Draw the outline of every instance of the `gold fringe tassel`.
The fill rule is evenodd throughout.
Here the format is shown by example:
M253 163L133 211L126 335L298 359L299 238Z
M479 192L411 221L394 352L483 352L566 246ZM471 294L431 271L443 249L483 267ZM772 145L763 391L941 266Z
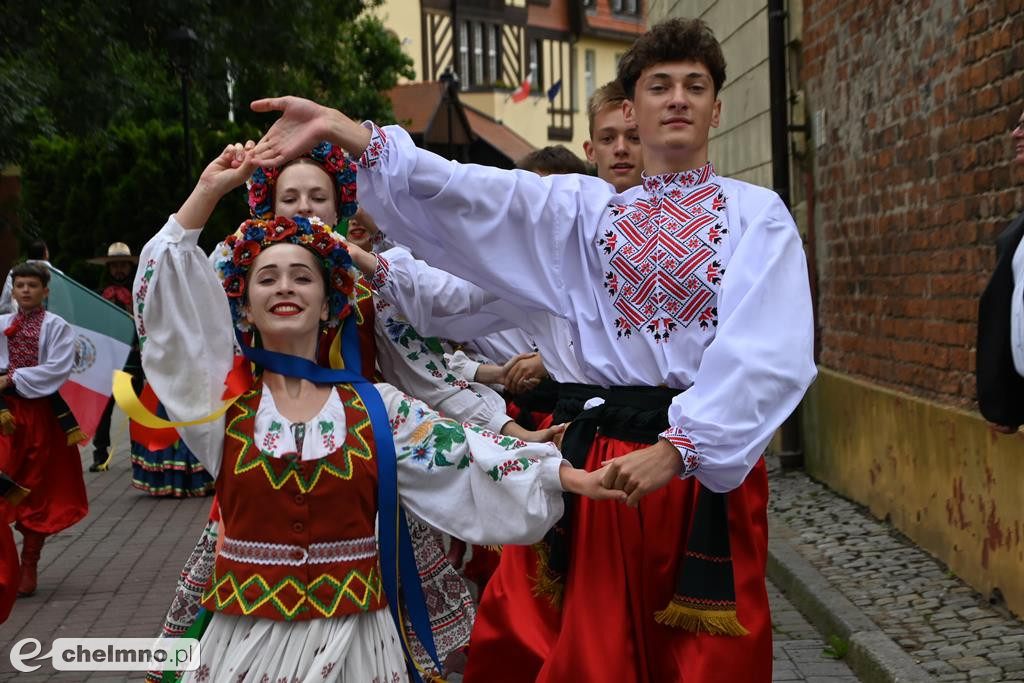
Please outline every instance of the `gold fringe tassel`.
M85 433L77 426L67 433L67 445L74 445L85 442L89 440Z
M547 598L555 608L561 608L564 588L563 580L550 570L549 559L549 552L547 547L543 542L532 545L537 557L537 565L536 576L532 578L533 584L532 592L535 596Z
M735 610L702 610L684 606L673 600L666 608L655 613L655 621L660 624L696 633L701 632L706 632L713 635L734 636L744 636L750 632L739 623Z
M14 487L6 492L3 497L13 506L17 506L30 492L31 490L14 483Z
M494 544L490 545L483 546L487 549L500 555L502 552L503 546L499 544Z
M5 409L0 410L0 434L5 435L10 435L14 433L16 426L15 420L9 409L3 408Z

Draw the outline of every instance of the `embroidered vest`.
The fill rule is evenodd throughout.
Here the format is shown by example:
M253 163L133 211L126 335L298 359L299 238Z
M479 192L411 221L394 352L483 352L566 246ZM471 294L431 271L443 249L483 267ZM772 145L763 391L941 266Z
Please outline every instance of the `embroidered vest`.
M347 432L346 441L328 456L304 462L297 453L278 458L265 455L253 441L255 418L263 384L257 381L253 389L236 402L227 412L224 457L216 484L225 537L221 551L217 556L212 581L202 600L205 608L229 614L290 621L332 617L380 609L387 604L382 588L375 533L377 478L374 441L367 410L349 384L336 387L344 406ZM304 438L329 438L327 434L311 433Z

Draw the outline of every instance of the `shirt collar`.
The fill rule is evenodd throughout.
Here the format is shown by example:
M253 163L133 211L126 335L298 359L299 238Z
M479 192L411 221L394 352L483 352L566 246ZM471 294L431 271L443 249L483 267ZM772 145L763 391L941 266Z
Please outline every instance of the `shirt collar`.
M675 188L688 188L704 184L714 179L716 175L711 161L698 168L689 170L648 176L643 174L642 179L644 188L648 193L661 195Z

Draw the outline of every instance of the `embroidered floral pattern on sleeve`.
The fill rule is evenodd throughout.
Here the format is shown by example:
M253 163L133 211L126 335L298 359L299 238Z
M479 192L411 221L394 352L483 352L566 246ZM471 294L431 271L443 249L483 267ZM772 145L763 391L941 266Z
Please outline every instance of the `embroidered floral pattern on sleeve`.
M154 273L156 263L156 259L150 259L146 262L139 286L135 293L136 307L136 314L135 318L137 326L140 349L144 344L147 338L143 319L143 315L146 297L148 292L149 285Z
M679 476L686 477L693 475L700 465L700 456L691 440L681 428L675 427L670 427L658 436L667 440L675 446L681 455L683 466Z
M383 130L375 124L371 122L367 122L371 133L371 137L369 143L359 161L360 166L367 169L372 169L377 165L387 143L387 137Z
M665 342L678 327L688 328L695 320L703 331L717 327L717 296L724 270L719 254L722 236L728 232L724 197L710 162L701 168L686 172L644 177L644 187L649 193L630 205L609 205L612 227L598 236L597 245L607 265L603 284L618 314L615 322L618 338L628 338L641 329L659 342Z
M408 416L409 422L404 425L404 429L394 429L395 441L397 449L397 461L409 459L429 471L437 467L446 467L455 466L459 469L467 468L472 461L468 452L459 459L457 463L449 459L456 447L466 441L464 428L455 421L441 417L434 412L426 408L425 404L405 396L396 413Z
M409 351L405 355L407 359L424 368L427 373L454 388L471 391L482 401L482 396L464 379L452 373L444 361L444 351L436 338L425 338L419 335L410 323L391 313L392 305L378 299L376 308L378 313L387 316L383 319L389 339L395 344Z
M377 256L377 265L373 276L370 281L370 285L373 289L378 290L384 287L387 283L389 279L389 262L384 256Z

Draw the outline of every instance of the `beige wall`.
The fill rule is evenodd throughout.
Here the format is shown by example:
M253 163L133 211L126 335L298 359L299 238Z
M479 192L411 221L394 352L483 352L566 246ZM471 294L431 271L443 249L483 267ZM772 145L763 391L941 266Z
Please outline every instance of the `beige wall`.
M369 10L378 17L387 28L395 32L402 45L403 52L412 59L415 72L414 82L421 80L423 73L423 42L420 4L419 0L383 0L381 5ZM400 82L410 82L403 78Z
M727 66L727 79L720 96L722 103L722 116L719 128L712 131L709 155L719 173L771 188L771 154L767 6L765 0L650 0L650 23L669 17L700 17L708 23L721 43Z

